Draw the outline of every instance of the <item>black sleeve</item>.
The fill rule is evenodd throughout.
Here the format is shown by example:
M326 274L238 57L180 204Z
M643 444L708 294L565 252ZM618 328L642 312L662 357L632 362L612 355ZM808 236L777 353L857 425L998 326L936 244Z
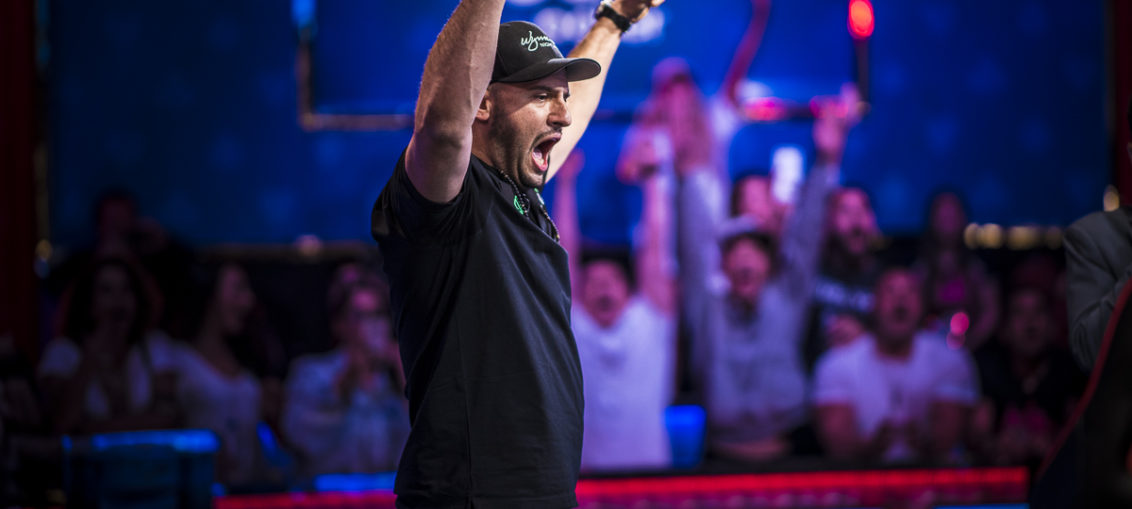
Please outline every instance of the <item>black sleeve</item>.
M414 186L408 176L405 167L405 153L403 152L392 175L375 204L371 217L371 235L380 242L384 237L398 236L414 243L442 242L457 235L467 222L474 194L468 187L473 186L472 171L470 163L459 194L448 203L436 203L424 197Z
M1093 366L1118 294L1132 273L1132 266L1124 268L1120 275L1111 274L1102 261L1098 247L1083 228L1076 225L1066 230L1065 249L1067 260L1067 300L1070 323L1070 343L1075 357L1080 365L1089 371Z

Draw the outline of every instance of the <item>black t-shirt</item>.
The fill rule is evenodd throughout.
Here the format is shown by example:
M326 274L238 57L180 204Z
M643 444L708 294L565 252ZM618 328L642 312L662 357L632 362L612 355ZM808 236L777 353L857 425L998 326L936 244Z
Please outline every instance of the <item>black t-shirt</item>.
M873 264L868 268L858 272L837 271L827 266L821 268L815 285L811 307L809 327L803 344L803 359L808 373L812 373L819 359L830 347L826 331L834 319L840 315L848 315L854 317L867 328L872 310L875 284L881 273L880 264Z
M1080 399L1088 379L1065 352L1057 351L1049 354L1047 371L1037 384L1028 390L1012 371L1008 352L999 340L990 342L974 354L980 374L981 385L984 396L991 400L996 410L994 428L997 433L1004 425L1003 418L1009 410L1024 411L1032 406L1041 410L1049 421L1053 433L1059 431L1069 417L1070 404Z
M534 192L526 190L532 208L525 217L517 208L515 191L499 172L472 156L459 196L446 204L435 204L418 193L406 174L403 155L373 210L372 232L384 256L384 268L391 285L391 306L406 375L412 429L401 459L395 488L399 507L456 508L564 508L577 506L574 492L580 465L583 406L581 367L570 323L570 293L567 253L547 232L553 231Z

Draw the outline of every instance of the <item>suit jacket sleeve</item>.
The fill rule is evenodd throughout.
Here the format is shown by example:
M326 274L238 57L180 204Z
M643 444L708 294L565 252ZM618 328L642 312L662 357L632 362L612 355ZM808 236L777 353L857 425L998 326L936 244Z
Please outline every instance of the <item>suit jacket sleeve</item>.
M1086 369L1091 369L1096 360L1106 327L1120 292L1132 273L1132 265L1121 266L1116 274L1103 259L1101 250L1096 241L1081 224L1068 228L1065 239L1065 248L1067 260L1067 301L1070 324L1070 345L1079 364Z

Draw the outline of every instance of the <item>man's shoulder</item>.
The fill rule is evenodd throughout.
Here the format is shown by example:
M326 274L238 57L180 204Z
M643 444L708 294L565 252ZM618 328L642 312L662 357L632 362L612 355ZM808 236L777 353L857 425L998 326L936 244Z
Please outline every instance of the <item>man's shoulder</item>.
M343 352L339 349L335 349L327 352L306 354L299 357L292 361L291 378L302 381L304 380L308 381L312 377L327 376L331 375L339 369L344 362L345 356Z
M473 156L470 156L461 189L455 198L445 203L433 202L420 193L409 177L405 163L406 152L403 152L387 182L375 201L371 214L371 236L380 243L395 237L412 237L421 232L436 229L445 224L451 227L451 219L460 217L467 207L478 201L467 196L480 194L487 168Z
M944 338L932 333L921 333L916 336L917 362L917 371L921 371L925 374L934 372L934 376L959 377L965 377L972 374L976 368L973 356L966 350L962 348L953 348L947 344Z
M407 194L426 203L434 205L443 205L445 204L428 201L416 188L409 177L406 165L407 147L399 157L388 179L377 200L378 207L394 195ZM481 176L489 169L472 154L466 164L467 173L463 186L468 186L468 181Z
M651 324L664 325L671 321L671 317L655 305L652 301L640 294L636 294L631 297L626 306L625 311L625 315L629 324L635 326L643 326Z
M865 335L848 344L831 348L820 358L818 366L818 370L835 371L845 370L869 361L873 353L873 338L869 335Z
M1092 237L1110 232L1127 232L1132 229L1132 207L1125 206L1111 211L1098 211L1082 217L1070 225L1066 234L1072 238L1075 234Z

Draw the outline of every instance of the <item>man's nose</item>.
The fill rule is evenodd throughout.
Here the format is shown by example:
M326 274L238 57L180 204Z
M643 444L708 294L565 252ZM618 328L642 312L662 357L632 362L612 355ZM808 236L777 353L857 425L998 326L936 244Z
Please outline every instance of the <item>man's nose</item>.
M548 123L552 126L560 128L568 126L572 124L572 117L568 107L564 99L559 99L554 101L551 109L551 113L548 119Z

